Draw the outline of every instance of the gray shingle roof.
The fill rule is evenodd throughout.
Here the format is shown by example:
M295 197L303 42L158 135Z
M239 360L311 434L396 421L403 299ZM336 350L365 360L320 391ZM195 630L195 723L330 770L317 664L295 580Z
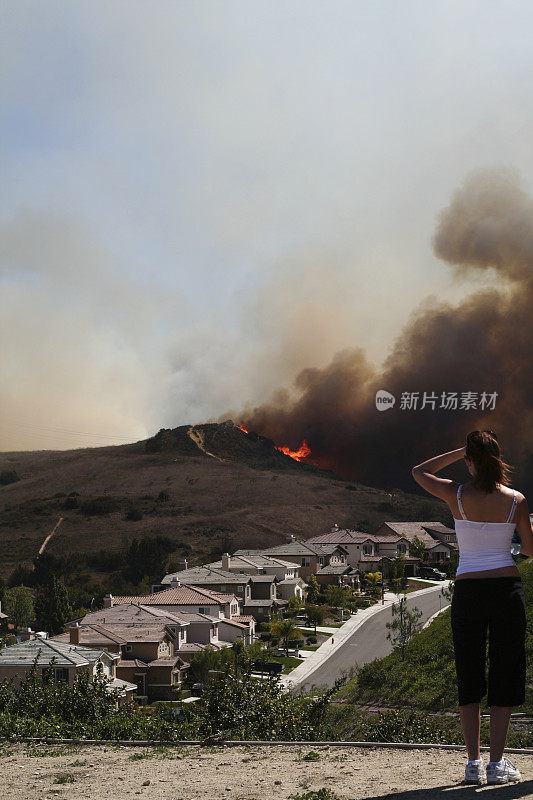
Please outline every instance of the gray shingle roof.
M103 609L86 614L82 621L83 624L97 624L105 626L111 623L116 624L121 623L150 624L157 620L162 621L166 624L177 625L186 625L191 621L194 614L185 613L178 610L169 611L136 603L115 604L111 607Z
M109 653L104 649L100 648L96 649L48 639L38 638L8 646L0 650L0 666L19 666L26 665L30 666L37 659L36 663L40 666L49 665L53 660L55 666L62 667L83 666L97 662L104 654L115 661L119 656Z
M352 567L348 565L329 565L324 567L317 572L317 575L341 575L356 574L356 571L352 569Z
M214 568L210 565L200 566L167 575L161 581L162 584L170 584L173 579L180 581L180 583L190 585L212 584L216 585L225 584L246 584L249 580L250 576L226 571L220 568Z

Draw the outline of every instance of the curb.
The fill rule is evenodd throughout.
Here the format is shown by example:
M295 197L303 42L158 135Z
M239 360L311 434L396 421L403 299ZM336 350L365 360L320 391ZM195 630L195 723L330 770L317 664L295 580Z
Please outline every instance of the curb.
M332 635L310 656L300 665L282 679L282 685L288 690L294 690L305 681L332 655L345 643L346 639L350 636L370 618L381 611L391 607L393 603L397 602L399 595L394 595L394 599L387 599L383 604L379 602L369 608L356 613L353 618L347 621L343 627L338 629L338 633ZM415 597L433 592L449 585L449 581L444 581L439 584L408 593L408 597ZM330 640L338 638L337 642L332 645ZM347 628L353 620L354 624Z
M438 611L436 612L430 617L428 619L424 624L422 628L422 630L428 627L434 619L449 608L450 608L450 604L447 604L447 605L443 607Z
M46 737L31 737L9 738L3 737L0 741L15 744L39 744L105 746L136 747L169 746L257 746L356 747L374 749L378 748L423 750L434 749L464 751L466 746L458 744L395 742L352 741L262 740L222 740L212 742L204 740L103 740L81 739L66 739ZM528 755L533 755L533 748L506 748L503 753L510 753ZM484 752L489 752L491 747L483 746L479 749Z

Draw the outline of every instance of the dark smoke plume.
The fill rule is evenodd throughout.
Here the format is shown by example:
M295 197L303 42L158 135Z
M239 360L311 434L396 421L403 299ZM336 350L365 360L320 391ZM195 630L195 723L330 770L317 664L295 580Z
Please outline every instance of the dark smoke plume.
M526 491L533 488L533 369L532 343L533 325L533 200L524 190L515 171L502 170L474 172L453 195L449 206L441 212L433 242L436 255L452 265L458 278L472 271L496 270L497 288L475 292L457 306L429 301L413 315L394 344L380 373L368 362L361 347L339 352L325 369L303 369L298 375L292 392L281 390L259 407L245 409L238 420L250 429L296 449L305 438L311 447L311 461L347 477L367 484L414 489L409 468L427 457L462 445L469 429L487 426L497 431L507 459L516 465L515 485ZM440 401L441 392L498 392L494 410L399 409L402 392L435 392ZM386 411L376 411L375 393L382 388L396 396L396 406Z

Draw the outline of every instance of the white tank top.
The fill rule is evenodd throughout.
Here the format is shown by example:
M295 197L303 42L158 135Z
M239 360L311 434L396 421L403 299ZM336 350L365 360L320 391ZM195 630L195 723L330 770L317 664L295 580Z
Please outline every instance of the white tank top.
M461 498L462 484L457 489L457 501L462 519L455 519L455 528L459 549L459 562L456 575L466 572L486 570L515 565L511 552L511 542L515 527L515 523L511 521L516 507L516 489L514 492L513 501L507 522L489 522L471 521L466 518L462 505Z

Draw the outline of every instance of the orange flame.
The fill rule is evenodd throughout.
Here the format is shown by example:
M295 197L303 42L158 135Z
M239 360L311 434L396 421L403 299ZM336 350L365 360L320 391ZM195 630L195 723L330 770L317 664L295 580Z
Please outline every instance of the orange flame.
M294 460L301 461L305 460L311 453L311 449L306 439L304 439L298 450L292 450L287 446L276 446L276 449L294 459Z
M304 439L298 450L292 450L287 446L276 446L277 450L297 461L304 461L311 453L311 449L306 439ZM240 424L236 426L245 433L249 433L249 430L244 425Z

